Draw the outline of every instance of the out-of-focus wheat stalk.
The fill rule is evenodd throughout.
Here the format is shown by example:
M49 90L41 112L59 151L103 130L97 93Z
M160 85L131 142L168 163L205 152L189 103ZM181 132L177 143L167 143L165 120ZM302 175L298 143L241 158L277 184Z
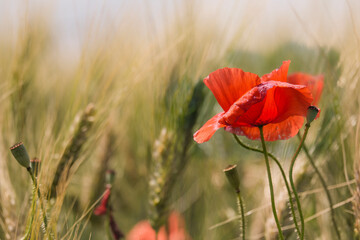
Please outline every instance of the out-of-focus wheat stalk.
M40 24L41 19L33 20L33 22L38 26L36 27L28 22L22 24L25 25L19 28L18 39L16 46L15 55L12 68L11 79L11 84L13 91L11 95L11 107L13 116L15 123L16 139L20 139L24 138L25 127L27 119L29 115L29 105L31 102L31 94L33 94L35 80L39 63L44 51L48 38L46 28Z
M204 100L203 85L200 81L193 88L191 93L180 108L182 108L177 115L177 122L174 130L169 130L164 127L161 131L159 139L155 141L152 157L152 174L149 183L150 192L149 199L150 204L149 217L152 225L157 231L165 223L169 213L169 208L171 204L169 201L171 197L174 186L180 175L184 170L188 161L188 149L191 143L193 128L199 115L200 110Z
M90 176L85 176L85 179L88 180L87 193L83 193L86 197L83 204L93 203L102 193L104 188L105 182L106 171L110 168L110 161L113 156L115 149L115 136L110 126L106 131L104 136L102 138L99 147L100 145L99 151L100 151L99 155L99 159L93 163L94 167L93 170L93 174Z
M63 185L68 179L71 168L75 162L78 158L82 148L88 138L88 134L94 122L95 108L93 104L89 104L81 115L77 117L74 128L73 133L71 138L67 144L58 164L53 181L51 185L51 195L54 196L58 194L57 189L61 180Z

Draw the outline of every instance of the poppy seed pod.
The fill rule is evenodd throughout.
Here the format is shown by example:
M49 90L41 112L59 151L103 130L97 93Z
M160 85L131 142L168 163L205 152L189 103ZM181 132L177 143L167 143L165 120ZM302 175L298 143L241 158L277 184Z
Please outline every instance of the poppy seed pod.
M236 167L238 166L236 165L229 165L228 167L223 170L229 182L235 190L236 191L238 192L240 187L240 182L238 173Z
M30 166L30 159L25 147L22 142L20 142L10 147L11 152L16 160L17 160L19 164L26 168L29 168Z
M308 109L306 118L307 120L307 124L310 124L317 116L319 112L319 109L317 107L313 106L309 106Z

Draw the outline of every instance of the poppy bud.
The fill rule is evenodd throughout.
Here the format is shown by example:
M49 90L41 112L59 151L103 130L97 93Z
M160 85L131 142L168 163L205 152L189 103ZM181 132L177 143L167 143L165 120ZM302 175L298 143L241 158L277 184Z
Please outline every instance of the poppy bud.
M223 170L229 182L235 190L236 191L238 192L240 187L240 182L238 173L236 167L238 166L236 165L229 165L228 167Z
M308 124L309 124L316 118L318 113L319 113L319 109L317 107L313 106L309 106L307 112L307 117L306 115L307 123Z
M35 176L37 176L40 169L40 165L41 163L40 159L36 158L34 158L30 160L30 164L32 171L33 172Z
M11 152L20 165L21 165L26 168L30 168L30 159L25 147L24 146L22 142L20 142L10 147Z
M115 175L115 171L111 170L107 170L106 172L105 179L106 184L108 184L112 185L114 181Z

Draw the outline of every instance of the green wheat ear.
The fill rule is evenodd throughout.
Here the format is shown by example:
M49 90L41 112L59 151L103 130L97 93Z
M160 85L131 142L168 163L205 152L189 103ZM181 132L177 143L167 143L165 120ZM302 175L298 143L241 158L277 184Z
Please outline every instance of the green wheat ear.
M149 216L150 222L153 228L157 231L159 230L161 226L165 224L168 214L170 192L172 187L174 178L171 177L171 171L170 167L172 159L174 154L172 140L173 142L173 134L166 129L162 128L159 139L155 141L153 154L152 155L153 163L152 174L149 181L150 194L149 195Z
M88 134L90 130L93 125L95 113L95 108L94 104L90 103L86 108L82 114L79 121L76 124L75 130L68 144L67 144L58 164L53 181L51 187L51 197L57 196L56 189L59 184L60 178L64 177L65 181L68 179L71 168L78 158L80 153L83 146L86 142L88 138Z
M152 227L157 231L165 224L169 214L170 200L174 186L178 178L188 163L188 155L187 155L189 147L192 142L193 128L199 115L204 99L203 84L200 82L192 87L192 92L188 95L188 99L183 105L176 118L178 122L174 129L163 128L158 139L154 143L152 158L152 170L149 185L149 217Z

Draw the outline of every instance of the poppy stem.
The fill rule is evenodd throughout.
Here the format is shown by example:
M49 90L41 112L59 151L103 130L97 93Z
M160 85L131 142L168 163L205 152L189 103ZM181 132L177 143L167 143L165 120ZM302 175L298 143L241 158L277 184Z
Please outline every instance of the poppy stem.
M297 220L293 203L292 198L293 198L292 195L289 183L286 176L285 172L281 165L279 160L271 153L268 153L268 157L269 155L274 161L277 165L280 171L284 181L288 194L290 207L293 218L294 226L295 224L296 231L299 237L300 237L301 232L300 231ZM233 134L235 139L240 146L244 147L244 148L255 152L264 153L262 150L248 146L242 142L241 141L237 136L238 135Z
M242 222L241 220L242 227L241 225L242 231L241 230L242 238L244 240L245 240L245 233L246 227L245 220L244 207L242 199L240 192L240 190L237 191L238 202L239 210L241 214L241 218Z
M331 196L327 186L325 180L316 165L305 144L303 144L303 148L306 155L311 165L315 171L315 172L318 176L328 199L329 205L330 205L331 215L332 222L335 229L335 231L339 240L341 239L341 236L339 231L338 226L335 219L335 214L334 210ZM300 134L298 133L297 137L301 140Z
M303 240L304 238L305 233L304 228L305 230L305 224L301 206L298 194L297 193L293 178L293 170L295 162L296 159L303 145L307 135L310 125L311 124L307 123L305 125L305 130L302 138L301 139L300 143L295 153L292 158L289 173L289 178L290 182L296 201L298 208L300 218L301 222L301 238L299 239Z
M278 219L276 210L274 192L273 187L271 174L270 165L268 157L268 153L267 153L265 141L263 131L263 126L259 126L260 133L263 150L264 155L267 169L268 181L270 190L271 200L272 209L274 217L278 230L279 236L281 240L284 240L284 238L280 224L279 220Z
M32 171L31 167L28 167L27 170L29 173L33 182L34 187L37 192L38 197L40 204L41 209L43 217L44 230L47 235L48 235L48 239L53 239L53 238L51 234L52 233L48 233L48 223L46 215L46 212L44 206L43 201L40 190L37 180L34 175L33 171Z

